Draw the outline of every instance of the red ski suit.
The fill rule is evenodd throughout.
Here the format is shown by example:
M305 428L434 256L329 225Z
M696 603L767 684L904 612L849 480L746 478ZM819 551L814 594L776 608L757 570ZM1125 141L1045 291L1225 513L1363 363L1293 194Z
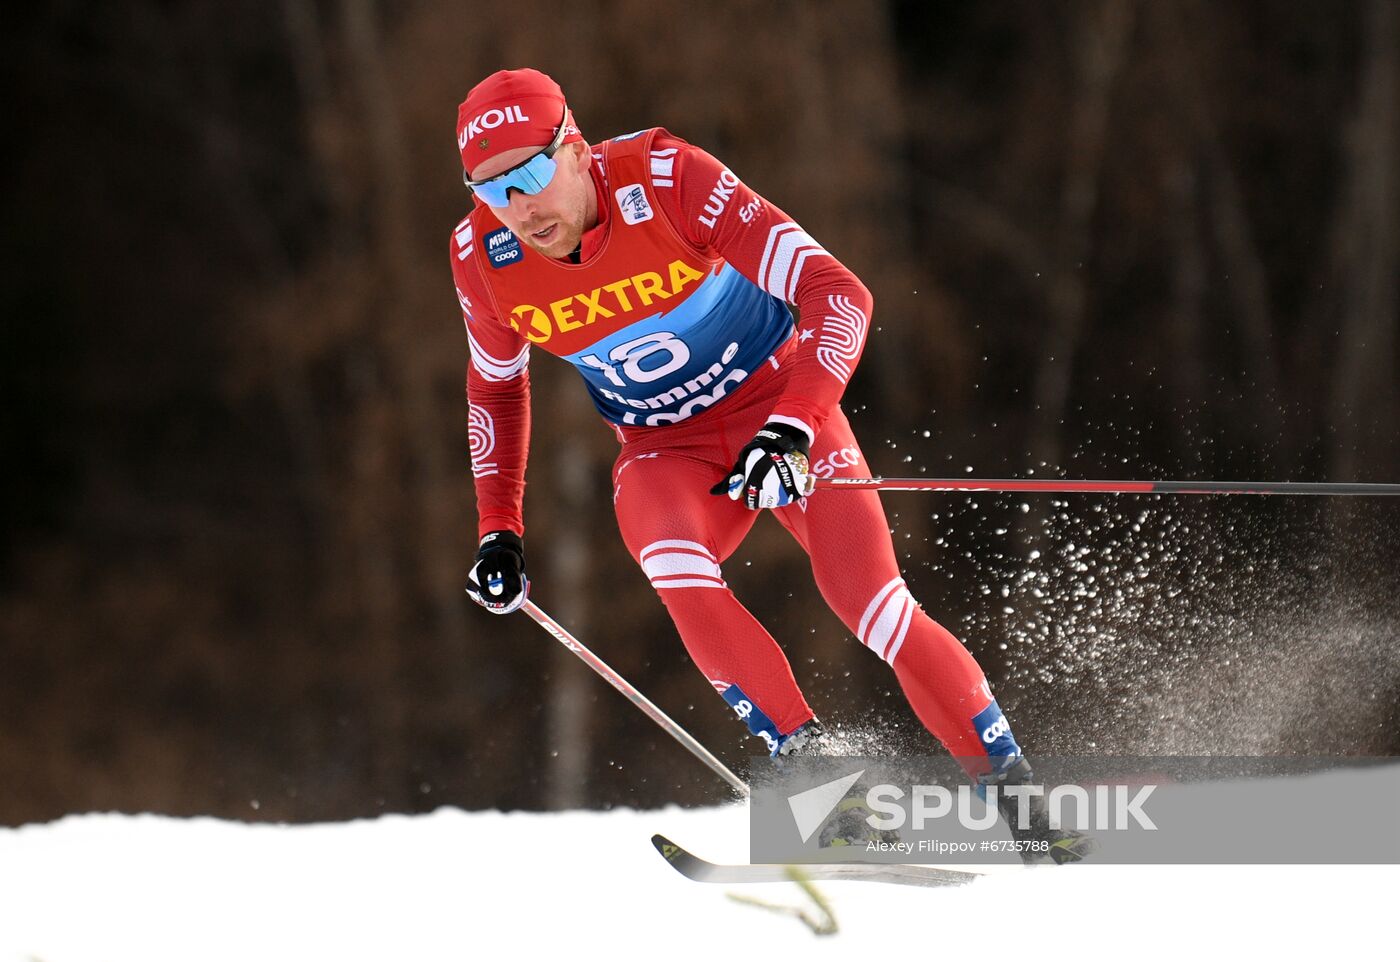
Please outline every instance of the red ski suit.
M708 490L727 474L740 448L768 421L782 421L813 437L810 460L817 477L870 477L864 457L838 404L869 333L872 297L856 277L778 208L752 191L709 154L658 128L606 142L592 151L599 223L584 235L578 264L550 259L523 245L481 204L453 230L452 264L472 354L467 377L471 448L481 533L507 529L523 535L522 502L530 417L528 359L532 343L575 364L600 414L613 425L623 446L614 469L614 506L624 541L667 607L696 666L772 751L812 715L780 647L726 586L721 567L754 523L757 513ZM957 639L923 612L900 577L883 508L873 491L820 493L773 512L809 554L818 587L827 603L862 643L890 665L922 723L971 770L985 770L987 757L1020 754L979 666ZM786 304L798 305L801 321L796 327Z

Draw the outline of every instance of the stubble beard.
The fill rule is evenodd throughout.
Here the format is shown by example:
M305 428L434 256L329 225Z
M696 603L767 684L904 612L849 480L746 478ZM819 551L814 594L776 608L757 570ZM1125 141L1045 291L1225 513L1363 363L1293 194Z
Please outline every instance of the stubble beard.
M538 253L551 258L560 259L567 257L579 247L582 238L584 214L582 210L575 213L561 215L557 223L554 240L542 245L534 239L533 235L527 232L522 237L526 244Z

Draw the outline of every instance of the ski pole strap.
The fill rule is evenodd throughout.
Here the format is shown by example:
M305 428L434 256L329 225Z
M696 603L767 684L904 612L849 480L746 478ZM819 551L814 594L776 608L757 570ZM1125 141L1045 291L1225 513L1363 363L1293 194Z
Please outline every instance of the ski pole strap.
M978 479L877 478L816 478L816 489L868 489L890 491L1025 493L1177 494L1200 495L1303 495L1326 496L1400 496L1400 484L1386 483L1268 482L1224 481L1161 481Z
M700 743L652 702L532 601L527 600L521 608L527 615L626 697L658 725L732 787L742 797L749 796L749 788L746 782L734 773Z

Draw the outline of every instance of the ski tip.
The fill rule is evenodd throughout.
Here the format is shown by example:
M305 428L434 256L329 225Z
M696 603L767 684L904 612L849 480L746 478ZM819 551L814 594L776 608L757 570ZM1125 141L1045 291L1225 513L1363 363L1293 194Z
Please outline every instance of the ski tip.
M653 845L660 854L670 862L680 855L683 854L683 850L664 836L659 834L654 834L651 839Z

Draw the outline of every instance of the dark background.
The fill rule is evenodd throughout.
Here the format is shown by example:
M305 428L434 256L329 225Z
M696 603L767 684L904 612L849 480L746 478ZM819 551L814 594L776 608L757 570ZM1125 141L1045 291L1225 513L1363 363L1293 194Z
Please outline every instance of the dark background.
M844 402L877 474L1400 481L1400 3L1348 2L810 2L487 4L197 1L27 5L0 34L9 146L3 153L0 631L0 824L97 809L306 820L453 806L542 808L719 800L725 788L522 615L498 620L470 606L460 590L476 541L462 390L466 348L448 266L448 233L469 207L454 143L455 107L472 84L498 67L535 65L561 81L590 140L661 124L721 157L859 273L876 295L875 330ZM885 499L914 594L978 654L1029 752L1400 753L1399 506L1379 501L892 495ZM607 484L615 444L565 365L539 354L526 538L537 601L734 766L755 749L697 671L616 533ZM764 518L725 575L787 649L818 713L867 751L932 750L884 668L821 605L799 549Z

